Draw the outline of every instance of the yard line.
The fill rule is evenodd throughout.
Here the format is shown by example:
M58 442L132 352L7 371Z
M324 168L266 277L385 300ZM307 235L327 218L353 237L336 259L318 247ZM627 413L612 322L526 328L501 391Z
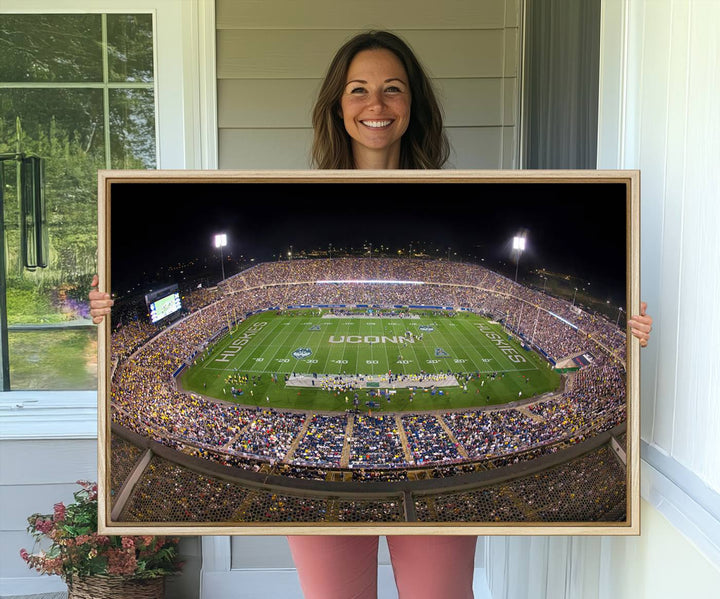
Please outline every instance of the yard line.
M499 368L492 368L491 371L506 372L514 371L518 370L514 364L501 352L493 342L485 337L482 332L478 330L477 325L480 323L477 320L473 322L463 331L463 335L471 341L471 345L474 351L480 355L482 364L487 364L482 361L482 357L488 357L494 360ZM485 353L484 356L477 350L479 345Z
M465 371L470 364L464 363L457 363L453 361L462 359L469 360L467 353L460 354L465 350L460 343L456 342L452 331L447 322L441 321L441 325L436 323L433 332L429 333L432 337L433 345L435 349L441 349L447 353L449 357L443 357L439 358L438 370L440 366L445 371ZM456 325L454 329L458 328L457 323L452 323ZM470 366L475 364L471 361Z
M247 348L249 351L244 355L240 351L236 357L237 361L233 361L231 365L231 370L239 370L243 372L261 373L265 372L264 368L257 369L257 362L256 358L261 357L263 352L258 355L258 348L262 348L265 344L272 345L268 340L277 338L280 327L282 323L278 320L271 322L273 318L266 318L267 325L263 330L263 334L255 337L249 342Z
M215 367L203 364L203 368L210 370L228 370L232 371L237 370L238 358L242 357L239 363L244 364L248 359L244 357L249 353L252 354L252 351L244 351L250 349L251 343L253 346L257 340L261 341L269 335L279 325L272 326L268 320L268 324L258 333L252 339L252 341L242 348L233 358L229 365L220 367ZM215 346L212 351L213 358L210 360L206 360L206 362L214 362L217 355L220 351L224 351L228 346L232 340L227 333ZM247 326L238 331L242 334L251 327ZM222 342L222 350L218 349ZM250 324L258 321L254 320Z
M325 361L321 369L319 369L319 372L324 374L328 372L328 366L330 358L331 348L328 340L324 344L323 348L325 351ZM339 330L340 320L333 320L327 320L330 324L328 327L329 331L327 332L329 340L329 336L336 336ZM320 343L323 343L322 339Z
M388 337L397 336L396 332L392 328L396 320L392 319L387 319L383 324L383 335ZM385 363L387 366L387 370L392 370L392 363L389 352L389 348L390 344L383 344L384 348L385 359ZM397 351L397 346L393 344L393 350Z
M346 347L347 343L343 341L339 348L340 352L337 351L333 344L328 344L332 347L328 347L328 356L326 361L324 374L341 374L347 365L343 364L335 364L335 366L331 366L335 360L343 361L345 358ZM337 329L336 333L338 334L342 331L347 336L346 332L349 325L345 324L341 327L336 327ZM355 321L351 321L351 325L355 325ZM338 352L340 355L337 357Z
M459 336L468 343L466 344L453 340L456 346L464 350L468 359L477 371L484 372L490 363L483 361L487 359L493 360L498 366L494 368L488 368L490 372L506 370L505 365L508 362L504 355L500 353L492 343L482 337L476 326L478 319L472 318L456 328L457 334L452 337Z
M272 350L272 354L269 357L268 362L271 372L274 367L272 361L278 359L283 360L288 359L290 362L281 362L276 370L294 372L298 372L297 366L303 359L295 358L295 363L290 366L293 357L292 355L293 349L287 340L293 340L297 350L299 347L306 347L310 344L305 342L299 343L299 339L304 327L309 325L301 320L293 322L293 318L286 318L285 320L291 324L284 329L288 332L282 339L277 339L277 343L274 343L268 346L268 351ZM307 337L309 338L313 332L306 328ZM287 353L288 357L275 358L279 355ZM275 316L279 319L284 319L282 316ZM262 358L268 352L263 352Z
M435 319L424 318L416 323L417 333L416 337L422 333L423 337L422 341L418 340L418 344L412 344L412 348L418 365L417 371L423 370L427 372L436 373L447 370L443 367L442 361L439 359L434 363L436 357L435 352L429 349L435 345L434 333L438 330L438 325ZM420 331L420 326L432 326L434 330L432 332L426 331Z
M421 365L420 358L415 348L415 343L411 342L407 343L411 347L415 365L414 369L410 364L406 365L404 364L400 365L402 370L403 374L411 374L418 373L422 370L426 370L426 364ZM400 347L398 349L403 356L403 359L407 359L405 355L405 349ZM419 321L414 321L413 324L419 325L424 322L422 317ZM400 336L405 337L405 331L403 331L401 335L398 335L398 339ZM413 333L416 337L418 336Z

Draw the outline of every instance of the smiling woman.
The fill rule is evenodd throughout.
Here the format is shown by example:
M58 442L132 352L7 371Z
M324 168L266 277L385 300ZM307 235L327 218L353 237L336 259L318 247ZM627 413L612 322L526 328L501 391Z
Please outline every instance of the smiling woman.
M356 168L368 168L383 169L392 168L400 162L401 139L408 127L411 110L411 95L406 72L399 59L389 50L378 49L364 51L357 54L349 66L347 77L348 81L341 99L341 114L346 131L350 137Z
M342 46L331 63L321 87L313 113L314 136L312 154L314 166L323 169L375 168L380 169L440 169L449 157L449 145L443 129L442 113L429 78L409 46L394 34L382 31L372 31L355 36Z

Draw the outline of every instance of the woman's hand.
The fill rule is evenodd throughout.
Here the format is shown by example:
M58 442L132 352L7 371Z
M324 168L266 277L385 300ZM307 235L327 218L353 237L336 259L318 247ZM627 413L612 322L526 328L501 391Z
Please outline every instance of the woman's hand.
M97 324L101 323L106 315L110 314L114 302L108 293L101 292L97 290L99 280L97 275L94 275L91 285L92 289L89 294L90 306L90 314L94 323Z
M633 335L639 339L641 347L647 347L653 321L652 317L646 314L646 310L647 306L646 302L641 302L640 309L640 314L632 317L627 323Z

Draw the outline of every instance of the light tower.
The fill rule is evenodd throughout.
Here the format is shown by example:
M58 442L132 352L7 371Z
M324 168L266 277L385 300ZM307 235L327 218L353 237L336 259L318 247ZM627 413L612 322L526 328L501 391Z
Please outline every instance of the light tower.
M520 257L522 253L526 247L526 239L525 235L518 235L513 238L513 250L517 252L515 282L517 282L519 263Z
M225 281L224 264L223 249L227 244L227 234L218 234L214 236L214 243L215 247L220 249L221 258L221 262L222 280Z

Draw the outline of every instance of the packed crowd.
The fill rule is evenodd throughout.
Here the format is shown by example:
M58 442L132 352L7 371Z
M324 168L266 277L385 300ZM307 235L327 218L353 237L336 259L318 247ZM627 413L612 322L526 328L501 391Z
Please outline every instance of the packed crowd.
M219 300L206 304L202 298L195 304L199 307L182 320L151 337L147 326L130 323L113 332L113 350L119 360L111 385L112 419L120 425L173 447L191 448L208 459L235 466L257 468L259 462L297 466L339 468L347 438L347 467L357 472L375 469L394 469L500 458L533 450L552 451L559 441L577 441L611 428L625 419L625 374L621 360L596 349L597 359L571 378L566 392L523 409L474 410L440 415L366 416L339 415L332 417L247 408L181 393L175 387L173 375L195 358L204 356L212 342L228 326L254 312L270 308L282 308L301 303L320 307L338 301L353 304L365 302L382 305L449 305L497 316L549 356L557 358L588 349L591 337L598 337L611 351L621 354L617 330L604 320L575 310L571 305L523 287L482 267L454 263L374 259L309 260L261 264L224 282ZM352 279L420 281L428 284L395 284L317 283L317 281ZM344 393L354 391L347 381L332 378L320 384L339 385ZM578 324L583 334L551 315L550 311ZM216 297L205 292L204 299Z
M451 262L387 258L342 258L336 259L301 260L260 264L224 282L223 293L246 292L277 287L290 291L287 305L347 305L364 304L388 307L419 305L466 308L495 315L505 320L529 340L554 324L550 321L535 324L536 310L549 319L564 318L585 333L624 357L625 333L603 317L586 313L570 303L520 285L501 275L477 265ZM395 284L339 283L343 281L395 281ZM548 353L551 357L559 357L573 352L559 348ZM553 335L546 339L539 338L538 346L550 349ZM552 327L563 333L563 327Z
M367 498L303 493L299 491L264 489L199 473L154 455L141 475L119 517L121 521L168 522L317 522L404 522L408 513L403 497L390 495ZM606 444L587 454L541 472L506 481L453 492L437 491L414 494L411 499L419 522L609 522L622 520L626 513L626 473ZM112 464L120 470L131 471L136 464L141 452L123 451Z
M490 486L468 491L429 495L416 500L416 510L419 520L443 522L462 521L501 522L505 521L530 522L612 522L624 519L627 509L625 471L606 445L590 453L539 473ZM508 501L507 497L515 497L517 501Z

